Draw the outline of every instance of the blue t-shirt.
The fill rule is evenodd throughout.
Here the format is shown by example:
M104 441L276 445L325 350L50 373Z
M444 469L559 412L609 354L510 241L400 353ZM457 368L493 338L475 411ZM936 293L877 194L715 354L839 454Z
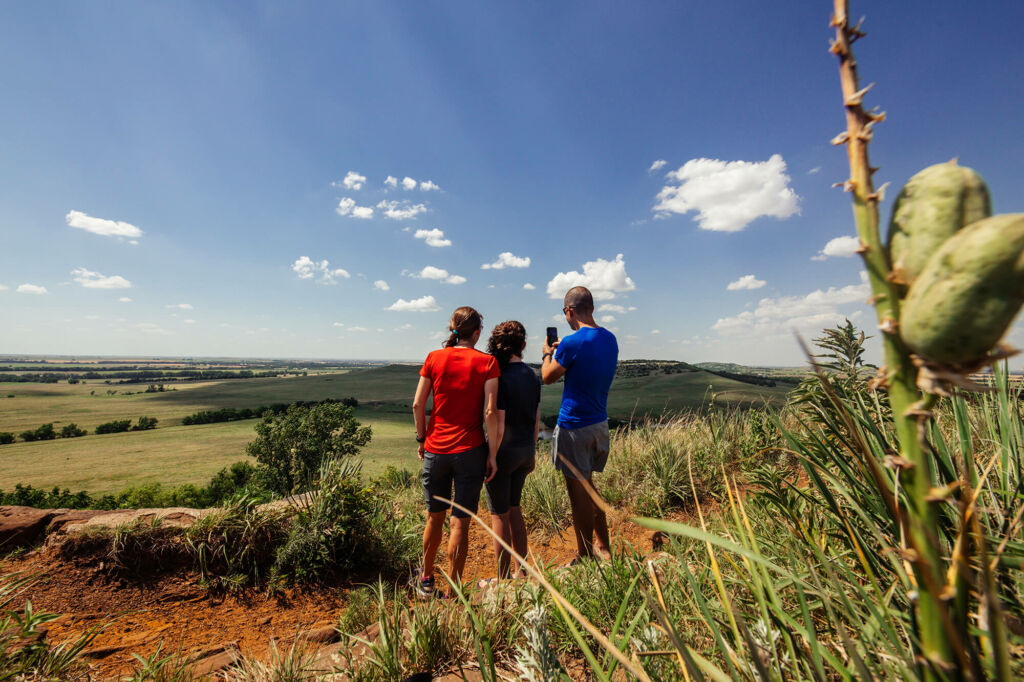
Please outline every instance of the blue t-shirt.
M562 339L555 351L554 358L561 366L566 368L561 406L557 423L561 427L572 429L581 428L607 420L607 396L616 371L618 350L616 338L611 332L603 328L582 327L572 334Z

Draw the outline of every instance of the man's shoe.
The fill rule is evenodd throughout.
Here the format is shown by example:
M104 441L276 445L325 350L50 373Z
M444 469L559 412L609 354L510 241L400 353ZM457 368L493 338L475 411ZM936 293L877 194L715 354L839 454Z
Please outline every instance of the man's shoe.
M427 600L432 599L435 593L434 586L434 577L421 578L418 572L411 577L410 583L418 598L422 600Z

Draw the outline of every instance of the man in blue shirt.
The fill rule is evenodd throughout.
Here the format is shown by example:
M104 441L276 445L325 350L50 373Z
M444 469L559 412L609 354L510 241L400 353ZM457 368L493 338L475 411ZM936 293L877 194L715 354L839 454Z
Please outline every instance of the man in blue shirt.
M579 558L595 557L610 558L610 542L605 512L592 500L588 487L593 489L592 473L603 471L609 452L609 436L607 410L607 396L616 371L618 350L617 341L611 332L598 326L593 318L594 308L593 296L585 286L571 288L564 298L563 313L573 333L552 345L544 344L541 372L543 382L550 385L565 376L561 406L552 444L554 464L564 475L570 500Z

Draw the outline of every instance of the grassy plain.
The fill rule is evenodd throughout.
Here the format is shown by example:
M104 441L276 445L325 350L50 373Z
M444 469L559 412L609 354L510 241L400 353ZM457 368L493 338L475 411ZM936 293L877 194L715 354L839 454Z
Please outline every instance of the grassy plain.
M145 393L146 384L109 385L100 381L72 384L0 383L0 431L21 432L51 421L59 428L72 421L92 432L98 424L116 419L150 416L160 420L156 430L27 443L21 442L0 447L0 489L10 489L16 483L102 493L117 491L128 485L158 482L166 485L205 483L214 472L244 457L245 446L254 436L255 420L183 427L180 419L197 411L225 407L235 408L354 396L360 401L356 418L373 428L373 440L362 452L367 473L375 474L390 464L415 468L416 462L412 445L411 397L418 378L418 365L391 365L301 377L240 379L176 384L173 391ZM656 416L712 405L731 406L776 402L784 398L788 388L756 386L702 372L667 374L653 372L646 376L619 377L613 385L609 401L609 414L622 419L647 415ZM561 395L560 383L542 390L542 414L556 415Z

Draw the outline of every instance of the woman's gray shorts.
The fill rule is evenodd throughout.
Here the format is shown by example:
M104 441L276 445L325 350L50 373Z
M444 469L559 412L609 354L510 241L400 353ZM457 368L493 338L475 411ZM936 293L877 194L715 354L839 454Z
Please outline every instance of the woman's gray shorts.
M552 456L555 467L569 477L589 479L592 473L603 471L609 454L609 430L607 421L575 429L569 429L559 425L555 427L552 438ZM565 459L578 471L578 476L566 465Z

